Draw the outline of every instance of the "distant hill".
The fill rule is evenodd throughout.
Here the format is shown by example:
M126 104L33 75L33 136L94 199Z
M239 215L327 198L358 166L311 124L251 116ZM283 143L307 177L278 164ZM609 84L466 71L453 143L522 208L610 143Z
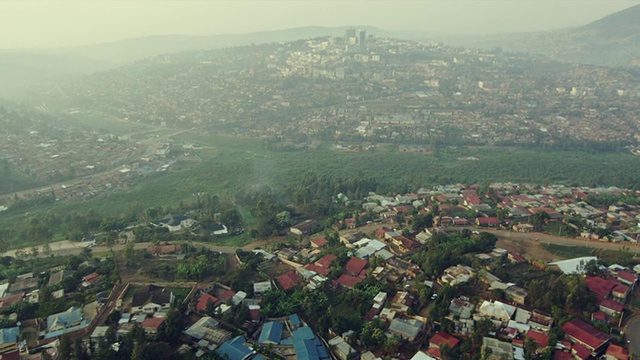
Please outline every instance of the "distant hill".
M512 51L542 54L561 61L609 66L640 66L640 4L580 27L548 32L530 33L489 36L465 37L453 37L444 39L448 45L481 48L488 48L501 47L505 50Z
M4 86L0 87L0 97L19 97L25 90L50 91L51 83L72 77L106 70L146 58L164 54L169 54L187 51L212 49L247 45L290 41L325 36L343 36L348 27L326 27L311 26L280 30L237 34L226 34L205 36L167 35L142 37L92 45L54 49L22 50L0 50L0 83ZM409 32L392 32L368 26L354 26L352 27L380 37L417 38L423 34Z

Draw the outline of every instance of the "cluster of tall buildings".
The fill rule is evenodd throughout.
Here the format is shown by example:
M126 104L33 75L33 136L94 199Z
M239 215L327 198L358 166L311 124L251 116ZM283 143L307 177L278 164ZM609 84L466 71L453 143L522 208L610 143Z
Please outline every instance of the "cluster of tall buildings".
M362 50L366 50L366 31L361 29L358 33L355 28L348 28L345 35L345 39L348 45L353 46L358 46Z

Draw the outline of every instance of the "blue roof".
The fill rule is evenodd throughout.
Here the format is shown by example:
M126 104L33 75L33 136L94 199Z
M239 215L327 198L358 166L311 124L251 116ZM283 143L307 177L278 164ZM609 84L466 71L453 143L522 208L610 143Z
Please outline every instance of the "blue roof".
M260 355L255 355L257 356L254 356L252 360L266 360L265 358Z
M283 328L282 323L278 322L271 322L265 323L260 334L258 341L261 343L273 343L277 344L280 342Z
M314 334L310 327L304 326L292 332L293 336L293 344L296 355L299 360L313 360L328 359L330 358L326 349L320 340Z
M8 328L0 329L0 344L11 343L16 343L18 338L19 332L19 327L14 327L12 328Z
M216 349L216 352L223 357L225 357L230 360L242 360L249 356L253 351L244 345L246 339L242 336L237 336L237 337L223 343L220 347Z
M310 340L315 338L315 336L311 328L307 326L294 330L292 333L295 341L297 339L304 340Z
M316 350L316 347L312 340L308 339L304 340L300 339L294 339L294 348L298 360L316 360L320 359Z
M44 339L56 338L65 334L68 333L83 329L89 325L90 321L88 320L83 320L80 324L76 326L63 329L45 334Z
M293 314L289 316L289 321L292 327L296 328L301 326L301 321L298 315L297 314Z
M70 307L69 309L63 312L51 315L47 319L47 331L64 329L81 322L83 316L82 309L78 307Z

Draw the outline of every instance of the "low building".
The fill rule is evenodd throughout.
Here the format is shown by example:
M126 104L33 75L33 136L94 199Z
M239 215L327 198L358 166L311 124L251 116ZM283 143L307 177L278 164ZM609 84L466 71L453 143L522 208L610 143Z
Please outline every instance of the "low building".
M281 339L283 328L283 323L279 322L270 321L270 322L265 323L260 333L259 337L258 342L265 344L279 344Z
M501 341L496 339L487 337L483 337L483 342L482 346L481 351L483 355L483 359L490 360L514 360L514 353L512 345L510 343Z
M146 318L141 324L141 326L144 331L147 335L157 335L164 326L165 322L165 318L157 317L159 318L153 317L155 318Z
M528 297L528 292L524 288L514 285L513 285L504 290L506 297L511 300L519 304L524 305L526 300L527 295Z
M392 334L400 337L409 341L414 341L418 336L422 330L423 326L422 322L416 319L406 319L395 318L391 322L387 331Z
M257 282L253 284L254 294L254 296L258 297L265 293L266 292L272 290L272 285L270 281L263 281L261 282Z
M353 359L357 357L357 351L341 337L337 336L328 341L329 346L332 352L338 359L342 360L346 360Z
M475 271L470 267L465 265L457 264L459 265L452 266L444 270L444 274L439 278L440 282L444 284L448 284L452 286L458 285L464 283L468 281L475 275Z
M610 335L606 334L585 322L579 319L574 319L569 321L562 326L562 329L568 339L575 343L586 347L592 352L596 352L603 348L611 339Z

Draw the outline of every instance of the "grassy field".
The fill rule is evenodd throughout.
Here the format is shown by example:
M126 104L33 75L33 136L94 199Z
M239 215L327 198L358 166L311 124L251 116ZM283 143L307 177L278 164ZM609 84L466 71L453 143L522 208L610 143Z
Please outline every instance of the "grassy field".
M521 182L546 184L555 183L590 185L622 185L634 183L633 179L640 178L640 158L627 153L610 153L594 154L575 151L548 151L536 149L481 148L454 148L440 149L437 156L399 152L396 145L385 145L374 151L358 152L340 152L327 145L315 150L282 152L265 149L264 141L195 132L178 134L174 139L179 142L192 143L208 147L193 152L201 158L201 162L178 164L175 171L152 175L139 180L133 187L87 200L50 204L14 211L0 212L0 227L20 232L29 218L43 216L48 213L64 216L73 212L85 212L92 210L105 215L116 215L126 211L139 212L149 207L176 205L181 201L189 202L198 193L208 193L232 200L237 191L265 185L280 191L288 185L296 183L307 173L326 174L341 178L370 177L383 185L382 189L399 191L414 190L422 186L460 182L466 183ZM243 235L221 239L224 244L249 241L246 231ZM248 229L253 223L253 218L248 208L240 208ZM60 234L56 234L54 240L61 239ZM478 160L467 160L471 155ZM27 238L26 244L31 245Z
M546 250L556 255L567 258L571 258L591 256L596 256L601 260L608 263L616 263L624 265L637 258L636 254L628 250L610 250L598 249L582 246L567 246L547 243L545 244L541 244Z

